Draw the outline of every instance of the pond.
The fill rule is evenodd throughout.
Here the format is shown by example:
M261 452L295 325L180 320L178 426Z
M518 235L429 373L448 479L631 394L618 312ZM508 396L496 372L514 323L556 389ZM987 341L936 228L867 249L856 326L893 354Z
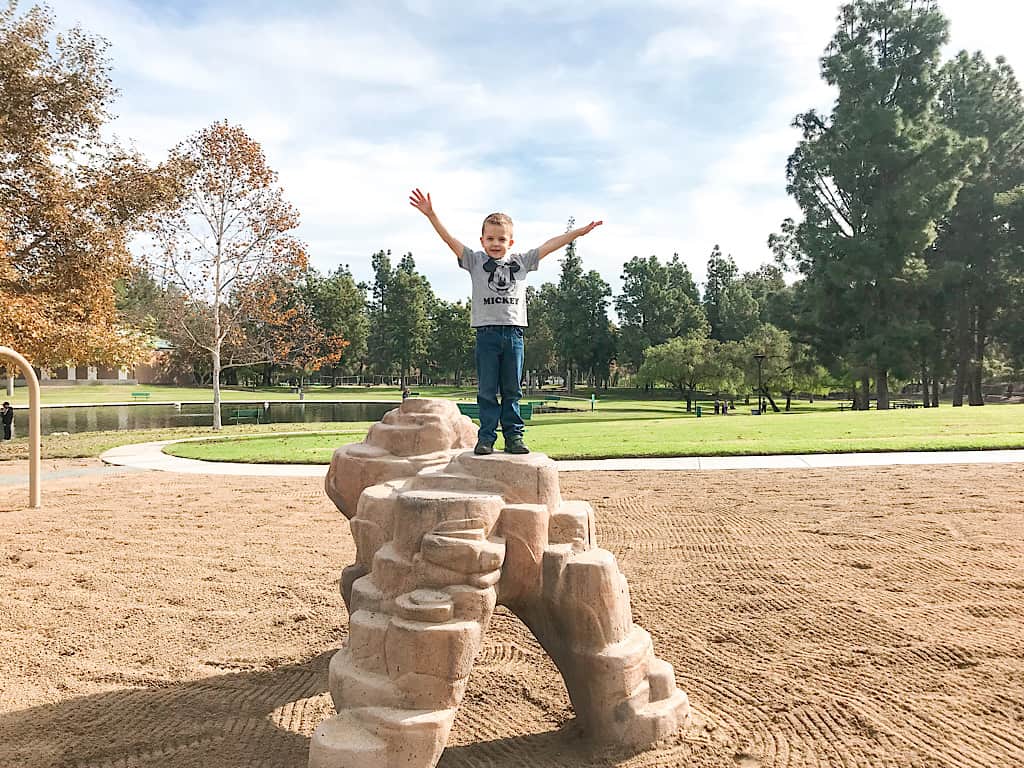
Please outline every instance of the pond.
M80 432L213 426L213 403L183 403L179 404L156 404L48 407L41 409L41 431L43 435L55 432L76 433ZM378 421L387 411L399 406L398 402L333 402L315 401L295 402L234 401L221 404L222 421L224 425L236 424L235 413L244 410L258 410L260 423L341 422ZM27 409L16 409L15 423L18 434L26 434ZM256 423L256 418L248 417L238 419L238 423Z

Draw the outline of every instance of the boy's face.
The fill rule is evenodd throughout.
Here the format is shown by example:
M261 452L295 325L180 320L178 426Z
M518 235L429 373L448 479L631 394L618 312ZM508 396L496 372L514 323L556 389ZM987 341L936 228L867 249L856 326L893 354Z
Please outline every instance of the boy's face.
M483 228L483 234L480 239L484 251L491 259L500 259L504 257L513 243L511 226L497 224L485 224Z

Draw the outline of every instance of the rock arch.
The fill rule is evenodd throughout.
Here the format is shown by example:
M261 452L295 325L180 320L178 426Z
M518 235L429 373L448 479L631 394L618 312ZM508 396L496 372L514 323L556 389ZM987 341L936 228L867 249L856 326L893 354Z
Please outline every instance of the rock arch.
M596 546L593 509L586 502L561 499L555 463L542 454L475 456L471 449L477 428L450 401L409 398L371 429L364 443L337 449L325 484L329 495L349 519L358 558L342 572L341 590L351 618L348 642L331 660L329 686L338 713L315 729L310 748L309 768L433 768L440 757L495 605L504 605L523 620L559 668L580 721L593 739L641 749L671 735L691 718L687 695L676 687L672 665L654 655L650 634L632 622L628 586L611 553Z

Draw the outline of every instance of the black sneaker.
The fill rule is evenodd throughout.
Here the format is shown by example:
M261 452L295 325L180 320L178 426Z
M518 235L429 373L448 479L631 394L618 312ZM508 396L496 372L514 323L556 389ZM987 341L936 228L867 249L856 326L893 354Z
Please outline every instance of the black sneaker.
M481 441L478 441L475 446L474 450L474 454L479 455L489 455L493 453L493 443L489 443Z
M531 452L525 444L522 437L517 437L506 440L504 451L511 454L527 454Z

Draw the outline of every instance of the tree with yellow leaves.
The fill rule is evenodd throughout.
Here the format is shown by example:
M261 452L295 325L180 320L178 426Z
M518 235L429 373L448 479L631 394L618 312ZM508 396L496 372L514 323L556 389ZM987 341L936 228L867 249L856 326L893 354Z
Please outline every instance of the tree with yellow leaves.
M40 368L89 363L120 365L140 360L147 354L144 335L123 324L115 308L114 282L130 268L128 241L142 224L146 213L168 198L174 177L166 168L154 171L140 157L102 140L99 129L109 117L107 109L115 94L109 78L106 42L77 28L51 38L55 18L48 9L35 7L18 17L15 2L0 11L0 344L14 347Z

